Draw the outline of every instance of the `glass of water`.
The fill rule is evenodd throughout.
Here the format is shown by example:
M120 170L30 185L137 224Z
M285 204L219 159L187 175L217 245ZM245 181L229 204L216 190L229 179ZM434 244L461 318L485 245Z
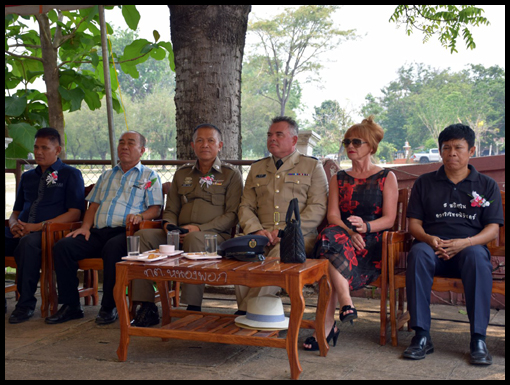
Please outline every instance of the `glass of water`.
M139 256L140 252L140 237L138 236L127 236L127 255L130 256Z
M173 230L167 232L167 245L174 245L175 247L175 251L179 250L179 234L180 234L179 230Z
M211 255L212 256L217 255L217 235L215 234L205 234L205 251L207 255Z

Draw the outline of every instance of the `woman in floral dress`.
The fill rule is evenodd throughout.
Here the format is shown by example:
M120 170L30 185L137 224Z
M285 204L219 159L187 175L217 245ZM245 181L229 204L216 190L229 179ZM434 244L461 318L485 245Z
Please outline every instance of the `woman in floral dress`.
M326 317L325 330L331 330L328 336L328 342L332 337L335 345L338 335L334 318L337 302L340 306L340 321L347 322L357 318L357 312L352 303L350 291L359 289L378 278L380 271L382 232L392 227L396 216L398 193L397 179L393 173L372 163L371 156L377 152L378 145L384 135L383 129L373 121L373 115L347 130L342 143L352 164L352 168L340 171L331 178L327 217L329 225L318 237L314 252L315 258L326 258L330 260L329 271L333 289ZM304 346L305 350L319 350L315 335L306 340Z

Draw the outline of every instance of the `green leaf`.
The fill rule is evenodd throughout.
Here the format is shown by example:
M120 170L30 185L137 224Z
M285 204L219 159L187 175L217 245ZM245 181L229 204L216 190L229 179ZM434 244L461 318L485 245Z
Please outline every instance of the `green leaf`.
M69 90L66 89L61 86L59 86L59 92L61 96L64 100L72 102L71 103L70 112L72 112L80 109L81 108L81 104L85 96L85 92L81 89L80 88L76 88Z
M29 152L33 151L35 133L37 132L37 128L27 123L22 122L8 125L9 136L14 139L12 144L16 143L20 147L16 150L19 152L21 150Z
M27 98L24 96L20 97L16 95L15 95L11 97L5 97L5 115L16 117L21 115L24 112L27 105Z
M137 10L135 5L123 5L122 8L122 13L130 29L135 30L137 29L140 18L140 14Z
M158 31L156 29L155 31L154 29L153 34L156 44L159 41L160 37L160 35Z

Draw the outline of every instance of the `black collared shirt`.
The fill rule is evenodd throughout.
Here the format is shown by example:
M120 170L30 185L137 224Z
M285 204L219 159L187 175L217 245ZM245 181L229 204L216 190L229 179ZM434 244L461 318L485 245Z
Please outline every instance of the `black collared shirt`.
M23 173L21 179L18 189L14 206L12 211L20 211L19 219L25 222L32 223L37 223L54 218L66 212L71 208L75 208L83 211L85 207L84 188L84 182L81 172L76 168L66 165L59 159L43 173L41 167L39 166L32 170Z
M448 179L442 165L437 171L421 175L416 181L413 186L407 210L407 217L422 220L425 233L445 239L465 238L476 235L487 225L493 223L503 225L504 221L500 190L496 182L491 178L478 172L472 165L468 165L470 173L465 179L456 184ZM488 204L474 202L474 198L478 193Z

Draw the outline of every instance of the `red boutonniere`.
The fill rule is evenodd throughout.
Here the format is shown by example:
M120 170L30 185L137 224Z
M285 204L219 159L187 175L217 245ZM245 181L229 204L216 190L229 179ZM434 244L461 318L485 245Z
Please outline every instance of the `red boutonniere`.
M134 188L147 190L151 188L157 182L157 178L154 178L145 182L142 182L136 185L136 184L133 186Z

